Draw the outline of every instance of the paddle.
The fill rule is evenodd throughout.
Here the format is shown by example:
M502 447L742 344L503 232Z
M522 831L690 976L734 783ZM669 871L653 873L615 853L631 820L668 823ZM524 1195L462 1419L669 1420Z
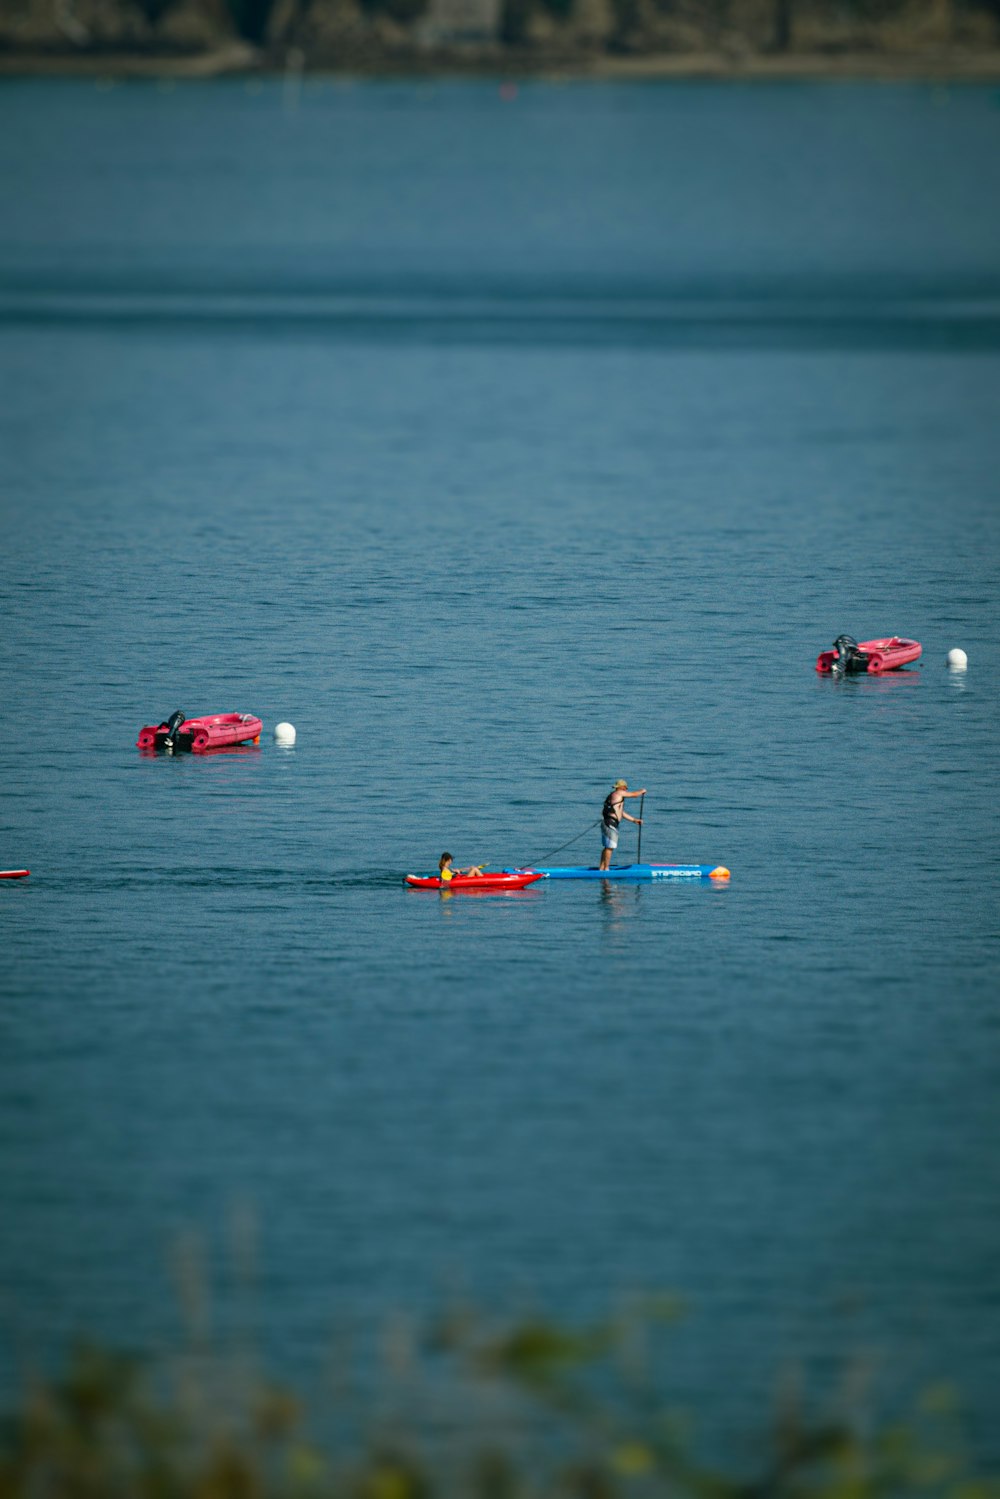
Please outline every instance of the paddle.
M641 864L641 851L642 823L644 803L644 798L645 792L640 796L640 814L638 834L638 847L636 863Z

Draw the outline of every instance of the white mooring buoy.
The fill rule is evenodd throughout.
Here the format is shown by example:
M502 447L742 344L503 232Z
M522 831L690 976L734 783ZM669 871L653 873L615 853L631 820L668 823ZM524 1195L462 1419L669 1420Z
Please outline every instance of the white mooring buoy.
M966 670L968 663L967 655L965 651L959 648L954 648L948 651L947 664L950 669L959 670Z
M296 740L296 731L294 727L291 723L282 721L275 725L274 732L274 739L276 743L283 745L293 745Z

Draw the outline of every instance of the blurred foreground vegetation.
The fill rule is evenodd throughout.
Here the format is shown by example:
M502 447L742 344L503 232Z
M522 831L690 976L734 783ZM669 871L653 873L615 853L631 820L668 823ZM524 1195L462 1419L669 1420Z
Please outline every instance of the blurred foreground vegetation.
M417 1337L395 1330L375 1376L354 1387L338 1379L311 1414L296 1395L264 1379L249 1356L211 1358L203 1346L157 1364L93 1347L78 1348L62 1376L27 1382L18 1407L0 1426L0 1499L358 1499L529 1499L533 1496L603 1499L1000 1499L1000 1477L975 1472L963 1452L953 1403L946 1391L930 1394L903 1423L877 1422L866 1382L854 1377L824 1411L811 1410L801 1394L786 1393L740 1470L700 1457L689 1428L656 1390L656 1340L673 1309L646 1303L597 1326L575 1331L531 1319L498 1330L461 1314ZM718 1376L729 1383L740 1376L731 1369Z
M7 73L21 66L39 69L142 67L191 72L326 69L347 71L414 70L443 67L508 69L661 60L665 65L712 56L735 67L757 58L827 57L832 68L838 56L978 60L1000 53L1000 0L0 0L0 64Z

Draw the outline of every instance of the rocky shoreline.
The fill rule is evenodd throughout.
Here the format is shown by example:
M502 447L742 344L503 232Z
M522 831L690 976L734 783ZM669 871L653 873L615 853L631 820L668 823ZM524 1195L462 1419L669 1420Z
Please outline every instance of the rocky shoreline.
M133 79L194 80L231 76L268 77L308 76L389 78L486 77L501 79L549 78L563 80L643 81L672 80L789 81L854 80L947 83L1000 82L1000 49L985 53L807 54L735 57L721 53L655 54L637 58L597 57L533 58L501 54L474 57L447 52L409 57L354 58L340 66L292 66L270 59L246 44L237 44L193 55L105 53L80 55L0 53L0 78L82 77L114 82Z

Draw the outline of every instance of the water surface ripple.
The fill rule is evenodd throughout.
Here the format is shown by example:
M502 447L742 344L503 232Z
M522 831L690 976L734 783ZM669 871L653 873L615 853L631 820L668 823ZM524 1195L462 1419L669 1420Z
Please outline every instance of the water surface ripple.
M0 1328L9 1346L52 1352L77 1330L156 1347L177 1321L162 1264L176 1232L194 1226L210 1244L220 1327L248 1314L226 1275L229 1215L248 1204L259 1224L261 1284L252 1315L269 1356L301 1378L320 1370L338 1320L370 1327L393 1309L433 1306L456 1283L490 1306L592 1315L623 1289L677 1289L691 1307L666 1378L713 1432L751 1430L789 1364L829 1378L843 1357L872 1356L892 1391L947 1377L962 1387L980 1447L996 1456L998 1189L997 434L1000 196L986 192L1000 145L1000 112L990 88L527 85L506 105L493 84L306 84L296 102L278 85L94 86L35 82L0 90L0 172L14 212L0 230L0 455L2 659L0 865L31 867L29 881L0 884ZM587 827L616 775L647 787L644 857L728 864L730 887L549 885L511 896L443 900L401 885L449 847L458 862L532 860ZM140 756L136 731L178 708L261 714L261 746L214 758ZM842 633L916 635L925 655L913 671L838 684L815 675L814 656ZM293 750L269 737L281 718L298 727ZM969 651L966 675L944 669L953 645ZM593 832L569 852L596 861Z

